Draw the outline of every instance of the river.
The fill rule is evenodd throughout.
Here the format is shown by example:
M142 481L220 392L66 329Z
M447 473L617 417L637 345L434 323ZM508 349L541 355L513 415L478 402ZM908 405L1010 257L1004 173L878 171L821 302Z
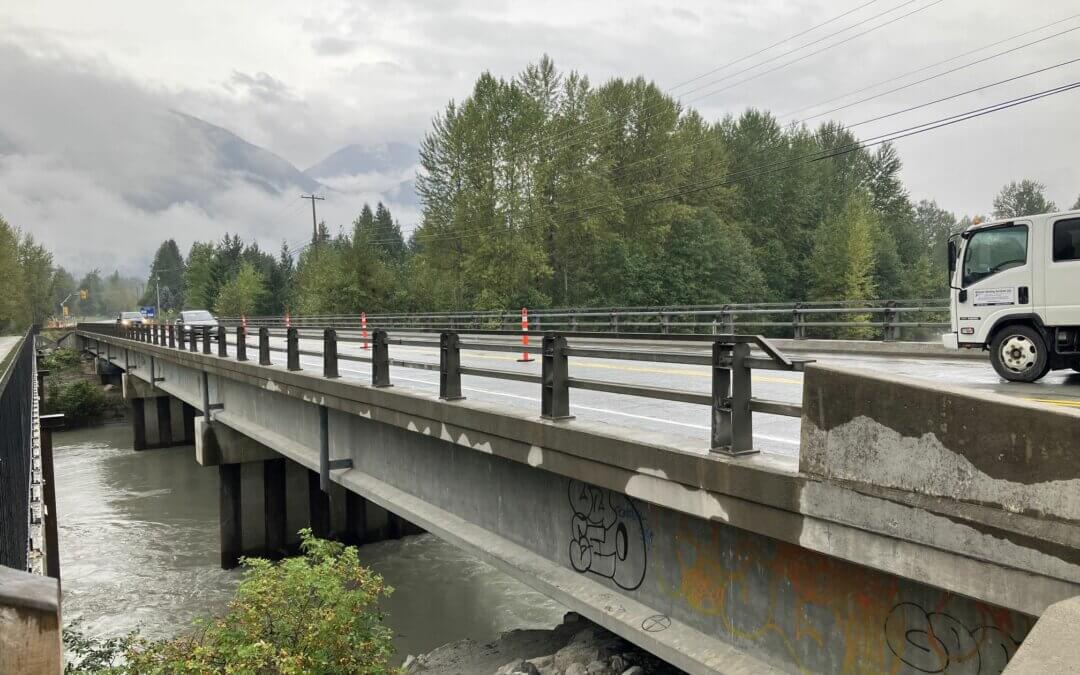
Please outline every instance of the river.
M187 630L194 618L222 612L239 581L239 572L219 569L217 470L196 465L191 447L133 452L131 427L122 424L55 433L54 444L65 626L75 622L90 636L117 636L136 629L150 637L172 636ZM396 591L383 603L399 662L407 655L425 652L447 642L468 638L484 643L513 628L549 628L560 622L566 609L505 574L428 534L360 547L361 561L379 572Z

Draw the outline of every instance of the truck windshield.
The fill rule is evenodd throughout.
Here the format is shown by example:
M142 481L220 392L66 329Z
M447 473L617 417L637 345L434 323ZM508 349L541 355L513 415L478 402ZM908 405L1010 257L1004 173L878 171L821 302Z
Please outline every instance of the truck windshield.
M962 286L966 287L998 272L1025 264L1027 260L1028 236L1028 229L1026 225L1012 225L1004 227L998 227L977 231L968 239L964 259Z

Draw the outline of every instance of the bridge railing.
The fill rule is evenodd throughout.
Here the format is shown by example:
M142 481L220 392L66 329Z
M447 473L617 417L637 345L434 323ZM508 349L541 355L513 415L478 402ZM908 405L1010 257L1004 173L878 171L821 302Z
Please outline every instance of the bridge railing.
M368 330L511 330L519 327L524 319L530 331L567 331L729 334L742 331L796 339L821 338L857 338L890 340L931 338L934 332L949 327L948 301L941 299L916 299L912 300L738 304L695 306L583 308L529 310L526 318L518 311L391 313L365 315ZM280 316L222 317L222 323L232 326L244 323L253 328L262 327L361 328L361 314L288 317Z
M517 344L520 332L509 330L436 330L411 328L398 336L380 328L368 335L331 328L271 330L268 326L257 327L253 340L245 326L181 329L171 325L118 326L114 324L80 324L77 329L86 336L102 335L173 349L275 366L272 353L285 353L285 367L291 371L303 371L302 357L321 357L323 378L339 378L339 361L369 363L372 387L390 387L392 366L440 372L440 398L448 401L463 400L462 375L539 384L541 391L540 416L552 420L570 420L570 389L579 389L704 406L711 409L710 450L730 455L753 453L753 413L800 417L801 405L753 397L751 373L754 369L800 371L812 360L789 357L760 335L567 332L545 331L540 346ZM642 361L705 366L711 369L710 393L577 377L570 372L570 357ZM519 353L526 362L538 354L542 373L474 367L462 364L462 352L471 350ZM439 364L389 357L391 345L436 348L439 352ZM127 350L114 352L106 340L104 353L99 343L94 352L109 359L128 358ZM341 353L339 343L359 344L367 353ZM321 339L320 348L300 344ZM150 377L155 377L152 359ZM627 348L628 342L642 347Z
M18 346L9 353L6 363L0 356L0 448L0 565L22 570L28 570L31 545L31 521L36 517L33 509L34 455L34 435L33 416L35 376L34 371L34 333L28 330L22 337Z

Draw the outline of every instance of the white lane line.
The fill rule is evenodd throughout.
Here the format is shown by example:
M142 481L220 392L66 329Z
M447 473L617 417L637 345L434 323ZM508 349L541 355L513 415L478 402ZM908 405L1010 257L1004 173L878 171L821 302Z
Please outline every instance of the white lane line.
M647 421L654 423L672 425L699 430L710 431L710 426L693 424L612 410L581 405L571 404L570 408L605 414L609 414ZM463 390L538 403L539 398L466 386L462 386ZM798 446L799 442L785 438L761 434L754 434L755 438ZM397 376L396 380L419 383L430 386L438 386L438 382L433 382L417 379ZM338 367L342 371L366 375L370 373L355 369Z

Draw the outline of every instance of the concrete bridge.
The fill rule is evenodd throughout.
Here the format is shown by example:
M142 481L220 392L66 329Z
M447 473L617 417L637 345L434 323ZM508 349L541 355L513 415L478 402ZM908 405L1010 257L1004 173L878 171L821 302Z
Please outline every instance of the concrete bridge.
M101 360L103 377L119 377L136 413L136 443L146 447L194 438L197 460L220 470L222 563L229 566L241 552L280 552L301 525L353 541L398 535L416 526L457 545L690 673L828 672L999 673L1020 649L1013 671L1042 672L1038 658L1064 658L1075 641L1039 637L1038 617L1048 615L1046 635L1076 618L1069 599L1080 594L1080 411L1068 404L1051 405L976 389L788 358L766 340L741 336L551 334L529 349L536 362L490 367L520 350L506 332L374 334L367 350L357 334L262 330L257 340L240 330L184 340L181 334L81 324L77 339ZM658 386L670 369L670 363L698 373L706 391ZM799 395L762 399L773 378L797 381ZM581 379L579 371L613 373L624 368L606 380ZM416 377L406 369L438 372L438 383ZM705 418L702 425L681 417L688 406ZM507 393L508 384L530 388L532 395Z

